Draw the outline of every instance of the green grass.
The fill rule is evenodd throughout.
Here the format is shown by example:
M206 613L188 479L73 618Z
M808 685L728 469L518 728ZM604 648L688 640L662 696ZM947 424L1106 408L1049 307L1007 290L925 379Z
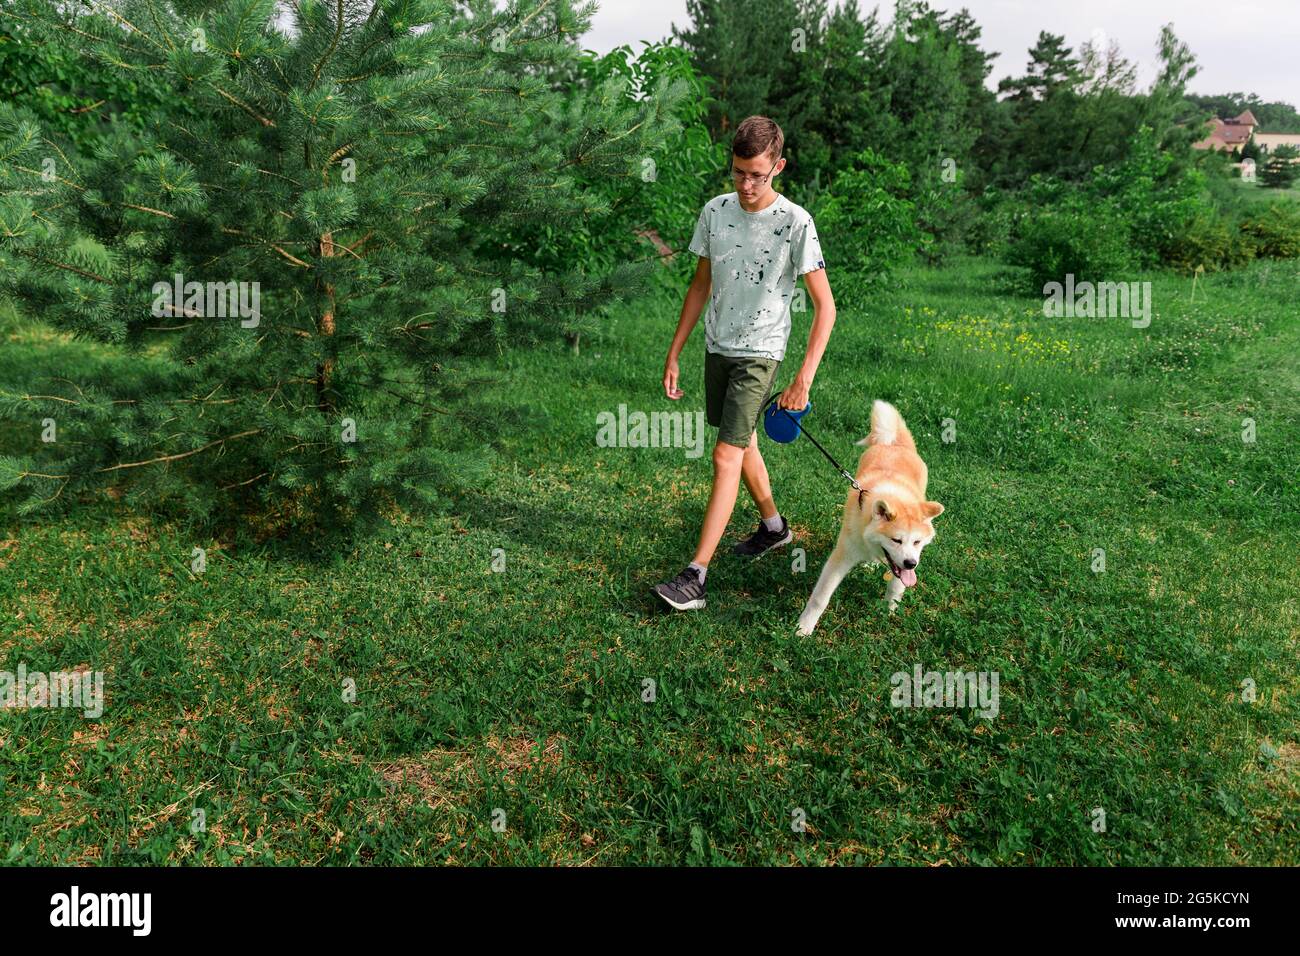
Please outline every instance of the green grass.
M1284 189L1266 187L1258 179L1253 182L1244 181L1237 176L1231 179L1242 196L1251 203L1267 204L1282 199L1289 199L1295 201L1300 201L1300 182Z
M910 272L872 298L833 278L842 309L813 391L809 428L843 463L853 462L873 398L891 399L910 423L946 514L897 616L885 615L880 573L859 568L842 585L813 638L796 638L793 626L837 533L843 483L809 443L764 447L777 501L807 555L806 573L781 554L747 565L722 550L710 569L707 611L661 614L648 590L690 559L711 482L710 460L677 450L596 447L599 411L702 409L702 330L687 345L681 405L667 402L658 383L679 302L653 295L621 308L577 357L560 348L502 356L515 387L484 399L525 398L534 411L527 425L504 424L498 444L507 466L445 519L395 514L385 534L342 556L305 556L287 544L200 541L107 499L44 517L8 521L0 542L0 667L105 669L109 704L98 722L63 711L7 711L0 715L0 854L9 863L1002 864L1300 864L1300 740L1296 699L1300 389L1297 263L1256 263L1248 271L1191 280L1154 275L1155 318L1144 331L1121 319L1045 320L1038 302L1005 294L992 265L974 261ZM890 707L890 674L914 667L1000 672L1000 715ZM24 386L113 354L9 319L0 382ZM789 382L807 338L808 315L799 316L780 381ZM749 532L757 516L742 487L730 537ZM209 548L207 573L189 573L193 546ZM1243 418L1257 421L1257 443L1242 443ZM206 832L190 833L192 809L206 812ZM1106 809L1106 833L1091 830L1094 807ZM1244 678L1259 688L1255 704L1241 701ZM656 702L642 702L643 679L657 682ZM1106 550L1105 574L1090 570L1096 548ZM939 439L945 418L955 420L956 442ZM806 833L790 826L796 808L807 814Z

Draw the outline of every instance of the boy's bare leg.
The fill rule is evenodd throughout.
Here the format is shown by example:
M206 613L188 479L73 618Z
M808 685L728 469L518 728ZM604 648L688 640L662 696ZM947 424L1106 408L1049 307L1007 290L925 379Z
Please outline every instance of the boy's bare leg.
M740 477L745 448L718 441L713 451L714 481L703 524L697 549L693 562L706 568L724 534L738 495ZM751 435L751 447L756 440Z
M748 491L758 508L762 518L774 518L778 512L774 502L767 470L760 452L755 430L751 437L750 445L745 449L742 465L742 476Z

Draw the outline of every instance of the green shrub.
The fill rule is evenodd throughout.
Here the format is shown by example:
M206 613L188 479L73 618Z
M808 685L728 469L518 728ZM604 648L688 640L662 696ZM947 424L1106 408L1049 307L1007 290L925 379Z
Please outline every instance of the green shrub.
M1066 274L1072 274L1076 281L1112 281L1135 270L1140 265L1128 241L1128 224L1113 203L1093 200L1078 191L1073 191L1056 203L1030 208L1015 224L1013 237L1007 249L1007 261L1028 270L1028 284L1034 290L1040 290L1046 282L1064 281Z
M848 167L836 173L829 187L819 195L812 212L822 239L837 264L860 274L867 283L877 284L910 259L913 250L926 247L932 239L917 227L913 203L904 198L911 183L906 167L889 161L869 148L855 155Z
M1300 205L1288 202L1277 202L1271 204L1262 211L1244 221L1241 225L1241 233L1249 240L1257 257L1264 258L1287 259L1300 257Z
M67 32L18 20L7 4L0 16L0 98L30 110L46 133L67 137L79 150L89 150L117 122L136 130L146 129L162 117L173 124L193 116L189 102L172 91L160 72L150 72L145 66L83 55L67 38ZM92 14L91 21L104 19Z
M1204 150L1197 158L1197 168L1203 173L1208 200L1221 215L1234 223L1249 211L1251 204L1247 198L1250 194L1248 188L1243 188L1240 170L1232 164L1228 156L1218 150Z
M1225 219L1213 213L1202 212L1181 225L1167 240L1161 251L1162 261L1179 272L1190 273L1203 266L1206 271L1217 271L1242 267L1254 257L1256 250L1251 241Z
M927 263L933 265L944 261L961 252L966 246L970 234L976 223L978 211L971 198L957 182L949 182L933 177L920 188L914 188L910 196L915 208L915 219L919 228L928 239L918 246L918 251Z
M967 250L974 253L1002 258L1006 255L1016 217L1024 212L1024 207L1017 196L989 186L976 200L977 214L966 237Z
M1142 127L1138 132L1129 155L1123 162L1110 167L1095 169L1084 185L1085 194L1095 200L1104 200L1119 212L1137 266L1148 267L1172 263L1169 255L1177 255L1177 240L1188 233L1191 224L1198 221L1207 224L1218 217L1208 191L1205 174L1197 169L1179 167L1171 154L1161 149L1150 127Z
M1204 169L1179 166L1173 155L1160 149L1149 128L1140 129L1127 159L1113 166L1096 168L1078 187L1035 177L1015 200L1008 215L1005 203L994 202L986 208L993 221L981 229L987 243L996 244L999 230L1009 227L1011 237L1003 255L1008 262L1028 268L1034 287L1073 272L1077 280L1109 278L1128 271L1163 266L1191 273L1200 267L1212 271L1242 267L1257 254L1293 255L1294 224L1284 211L1240 231L1232 224L1242 205L1239 187L1229 183L1222 161L1204 163Z

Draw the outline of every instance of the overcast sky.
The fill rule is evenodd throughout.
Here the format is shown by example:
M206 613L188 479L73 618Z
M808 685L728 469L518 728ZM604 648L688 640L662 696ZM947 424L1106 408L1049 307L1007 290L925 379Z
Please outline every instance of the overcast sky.
M1201 70L1189 87L1195 93L1255 92L1266 101L1282 100L1300 107L1300 0L1031 0L935 0L931 6L945 10L968 9L982 29L981 48L1002 54L994 61L990 87L1006 75L1021 75L1040 29L1063 35L1074 50L1096 33L1118 41L1125 56L1139 64L1138 84L1145 89L1154 77L1155 46L1161 25L1172 21L1176 34L1190 46ZM625 43L639 51L641 41L669 37L672 24L687 25L686 0L601 0L590 31L582 40L584 46L602 53ZM883 20L892 16L893 1L879 3ZM877 5L871 0L858 0L864 15Z

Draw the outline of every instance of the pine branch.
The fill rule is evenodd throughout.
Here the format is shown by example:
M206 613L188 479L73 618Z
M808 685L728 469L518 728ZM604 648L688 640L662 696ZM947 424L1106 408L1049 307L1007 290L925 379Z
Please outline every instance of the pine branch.
M336 15L336 31L329 47L318 63L313 74L311 82L308 87L308 92L314 89L326 62L333 54L337 47L344 28L344 0L337 0Z
M267 127L273 128L277 126L275 122L268 118L261 115L244 103L215 84L208 81L207 84L219 94L240 108Z
M173 220L179 219L174 215L165 211L125 202L120 202L115 204L125 207L167 218Z
M187 452L155 458L150 460L119 464L111 467L97 469L98 473L110 472L123 469L146 466L152 464L183 459L229 441L261 433L263 429L252 429L211 442L201 447Z
M150 15L159 34L163 36L171 50L175 51L175 46L170 35L159 21L158 13L152 0L144 0L148 8Z
M48 259L19 248L16 253L25 257L60 269L78 274L90 279L109 285L113 284L109 279L67 264Z
M270 473L265 471L260 474L253 477L242 482L236 482L223 486L218 490L225 491L237 487L241 487L252 483L266 476Z
M514 36L514 34L524 27L535 17L551 5L552 0L544 0L544 2L540 3L528 16L524 18L506 35L507 39Z

